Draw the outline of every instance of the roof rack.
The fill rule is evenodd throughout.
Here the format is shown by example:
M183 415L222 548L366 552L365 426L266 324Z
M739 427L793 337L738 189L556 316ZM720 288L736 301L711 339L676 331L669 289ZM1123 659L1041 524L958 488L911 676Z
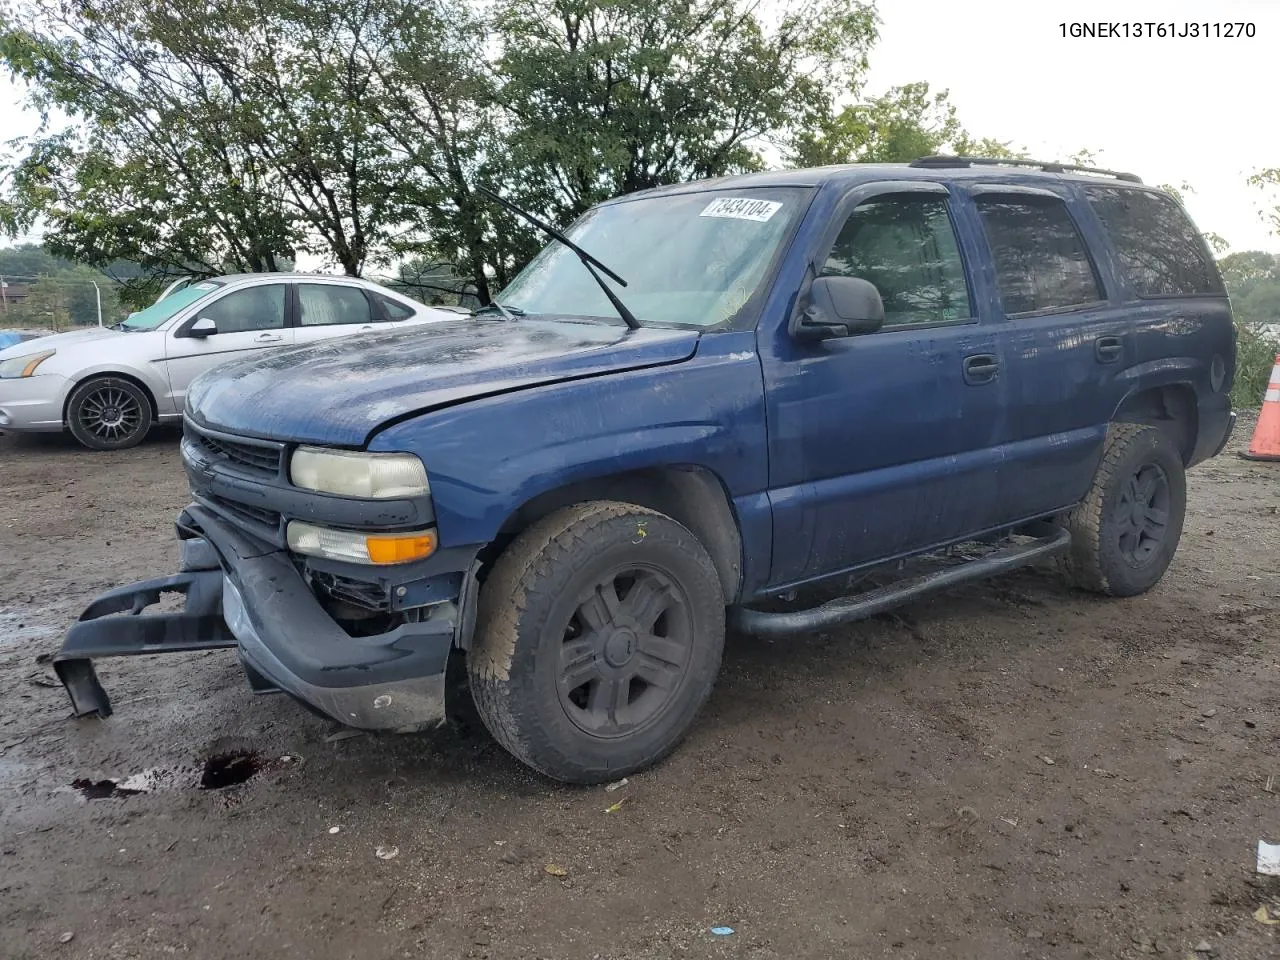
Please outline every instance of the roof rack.
M978 166L996 166L1000 165L1030 167L1050 173L1079 172L1112 177L1119 180L1141 184L1142 180L1135 174L1081 165L1020 159L937 155L933 155L912 160L908 165L917 168L952 168Z

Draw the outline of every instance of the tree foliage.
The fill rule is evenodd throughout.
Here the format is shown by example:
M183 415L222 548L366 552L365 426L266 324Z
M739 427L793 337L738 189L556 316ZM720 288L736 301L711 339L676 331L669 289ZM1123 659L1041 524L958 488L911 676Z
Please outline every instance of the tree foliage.
M856 0L808 0L771 14L756 0L165 0L47 0L33 11L23 0L0 0L0 62L27 84L30 104L47 118L39 133L19 145L0 192L0 224L15 234L40 219L51 251L86 264L134 263L145 278L279 269L305 252L353 275L411 260L443 265L485 302L543 243L529 227L497 207L476 188L494 188L552 221L565 224L605 197L670 183L762 168L780 150L795 162L903 159L949 147L1006 156L1008 144L971 139L945 95L915 83L853 107L838 107L841 95L857 96L878 25L872 3Z
M918 82L892 88L884 94L843 108L822 118L814 126L799 133L792 143L789 159L798 167L857 162L903 162L928 155L947 154L1007 158L1024 157L1026 152L1012 148L1009 143L988 138L975 138L963 128L947 90L934 92L928 83Z
M1233 313L1238 321L1247 324L1272 324L1280 327L1280 256L1260 251L1244 251L1230 254L1219 260L1219 268L1232 300Z
M630 0L612 3L577 0L503 0L496 18L503 48L497 66L502 79L500 95L513 120L512 146L517 163L531 176L549 184L551 206L567 218L610 196L677 182L760 168L759 139L793 136L831 108L831 91L848 88L866 68L866 58L877 32L872 6L847 0L810 0L792 7L770 26L757 15L755 5L731 0Z
M1263 218L1273 233L1280 235L1280 202L1277 202L1277 195L1280 190L1280 167L1259 170L1249 178L1249 184L1260 188L1269 196L1268 205L1262 212Z
M1260 251L1244 251L1229 254L1219 259L1218 266L1231 299L1232 311L1238 327L1235 385L1232 392L1232 400L1237 407L1256 408L1269 380L1276 355L1280 352L1280 256Z
M27 244L0 250L0 279L8 284L6 302L0 314L0 327L64 329L68 327L95 325L98 321L98 297L101 297L103 323L110 324L123 319L125 312L118 295L119 285L99 271L54 256L40 246ZM14 296L19 290L23 295L20 299Z

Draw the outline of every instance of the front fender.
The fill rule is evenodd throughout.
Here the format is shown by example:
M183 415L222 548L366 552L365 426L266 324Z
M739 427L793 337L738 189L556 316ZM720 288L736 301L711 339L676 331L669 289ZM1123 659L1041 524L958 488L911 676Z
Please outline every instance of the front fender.
M90 363L67 364L60 372L75 386L94 376L121 375L139 382L149 391L156 405L156 411L159 416L168 416L181 411L175 409L162 355L150 360L132 356L107 356L94 358Z
M375 435L369 450L413 452L422 458L429 474L442 546L491 542L519 507L540 495L573 483L653 467L684 465L702 467L717 476L735 501L765 490L768 472L762 377L751 333L728 332L703 336L693 357L682 363L538 387L465 403L393 425Z

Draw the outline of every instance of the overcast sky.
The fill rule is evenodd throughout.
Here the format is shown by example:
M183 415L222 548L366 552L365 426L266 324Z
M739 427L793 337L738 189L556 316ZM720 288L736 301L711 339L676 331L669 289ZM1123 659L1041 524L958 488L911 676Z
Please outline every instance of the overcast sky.
M1280 239L1258 217L1266 194L1246 183L1248 175L1262 167L1280 167L1280 0L1075 0L1051 3L1028 0L880 0L882 31L871 58L870 94L918 79L949 90L963 124L976 136L990 136L1025 147L1033 157L1066 157L1084 147L1096 152L1098 165L1133 172L1151 184L1190 184L1195 192L1184 199L1201 230L1222 235L1234 250L1264 249L1280 253ZM1238 39L1063 39L1060 22L1128 20L1171 23L1244 21L1256 24L1255 37Z
M1280 240L1259 218L1267 195L1245 182L1259 168L1280 166L1280 110L1276 110L1280 71L1280 0L1074 0L1055 4L1030 0L880 0L881 39L873 51L867 93L878 94L895 85L924 79L935 89L949 89L963 125L976 136L992 136L1026 148L1035 157L1065 157L1084 147L1096 152L1099 165L1135 172L1149 183L1190 184L1194 191L1184 199L1201 229L1226 237L1234 250L1265 249L1280 253ZM1198 23L1247 22L1255 24L1255 37L1182 39L1078 39L1062 36L1062 21ZM19 90L0 79L0 139L31 132L36 121L18 108Z

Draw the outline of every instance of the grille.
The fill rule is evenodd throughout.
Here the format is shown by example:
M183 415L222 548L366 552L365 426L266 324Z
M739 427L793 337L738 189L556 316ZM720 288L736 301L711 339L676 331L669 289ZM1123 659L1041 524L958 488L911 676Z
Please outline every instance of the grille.
M208 458L225 462L258 475L275 477L279 472L281 452L279 448L235 441L225 437L216 437L197 431L187 424L184 431L186 438Z
M277 512L250 506L243 503L230 501L221 497L209 496L208 501L209 505L230 517L246 523L276 530L279 526L281 515Z

